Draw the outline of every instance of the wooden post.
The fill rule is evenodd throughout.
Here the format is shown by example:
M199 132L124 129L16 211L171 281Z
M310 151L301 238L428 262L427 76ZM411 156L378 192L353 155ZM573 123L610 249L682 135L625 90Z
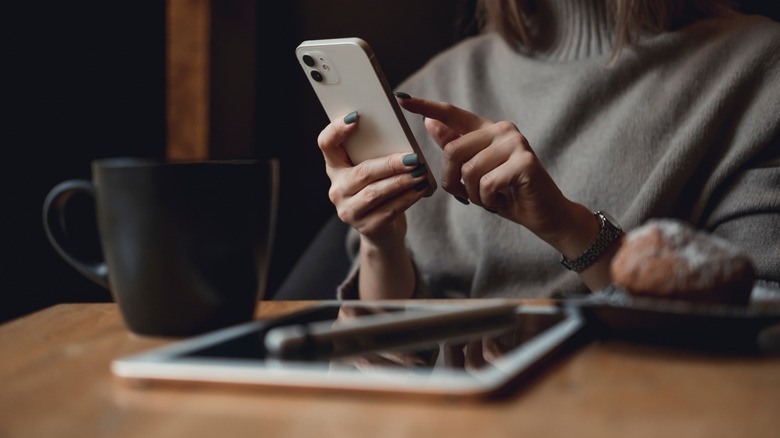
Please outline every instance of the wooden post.
M166 156L171 161L208 159L210 155L209 150L210 36L210 0L167 0L166 85L167 139Z

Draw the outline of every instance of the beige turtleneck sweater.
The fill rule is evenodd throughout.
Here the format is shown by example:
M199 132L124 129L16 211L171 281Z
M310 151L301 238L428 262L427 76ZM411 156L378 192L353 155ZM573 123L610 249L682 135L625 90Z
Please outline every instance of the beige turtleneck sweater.
M738 15L701 21L673 32L644 36L611 64L611 36L602 0L542 2L540 26L550 31L547 47L535 53L518 53L492 32L469 39L438 55L397 89L417 97L448 102L493 120L509 120L517 125L567 198L591 208L607 210L627 231L654 217L676 217L730 240L750 253L761 278L780 281L780 24L761 17ZM408 210L407 245L418 273L419 293L439 297L559 297L588 291L576 275L561 267L558 253L523 227L473 205L465 206L441 189ZM435 176L441 172L441 150L427 135L419 115L407 117ZM341 298L357 298L357 265L338 292ZM348 240L354 252L358 240L353 230Z

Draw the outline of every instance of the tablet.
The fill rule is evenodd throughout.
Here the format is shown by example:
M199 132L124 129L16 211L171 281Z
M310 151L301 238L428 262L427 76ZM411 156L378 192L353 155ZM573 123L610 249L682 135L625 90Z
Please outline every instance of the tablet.
M111 367L114 375L131 383L201 382L262 387L285 387L384 392L403 394L488 397L502 394L570 346L576 345L585 324L574 306L520 305L502 301L477 300L457 303L328 301L279 318L262 319L176 342L144 352L114 360Z

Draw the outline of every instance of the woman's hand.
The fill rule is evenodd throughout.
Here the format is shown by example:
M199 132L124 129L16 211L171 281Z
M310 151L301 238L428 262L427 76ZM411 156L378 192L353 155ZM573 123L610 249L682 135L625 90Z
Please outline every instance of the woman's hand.
M415 290L416 282L415 272L404 242L407 229L405 211L422 198L428 185L424 168L419 164L415 154L395 154L385 157L367 160L354 166L342 144L359 128L357 113L351 113L345 119L330 123L318 136L318 143L326 161L326 171L331 181L329 196L336 208L339 218L359 231L361 240L360 249L360 273L358 279L359 296L363 299L395 299L410 298Z
M505 121L494 122L447 103L430 101L417 98L406 98L398 100L404 109L424 116L427 131L443 150L442 174L438 177L441 187L463 202L467 200L517 223L527 228L569 257L576 257L598 235L598 224L589 209L567 200L538 159L524 136L513 123Z
M353 165L343 145L352 133L359 128L359 119L352 114L344 118L352 123L347 123L342 120L332 122L319 134L318 143L326 161L326 171L331 181L329 198L335 206L340 219L358 230L362 238L377 246L402 242L406 232L405 211L423 197L427 186L424 169L420 167L415 154L397 154L375 159L367 160L357 165Z
M550 223L550 216L564 208L566 199L540 163L524 136L513 123L504 121L496 122L478 116L450 104L415 98L398 100L406 110L423 115L428 132L443 150L442 174L439 181L442 188L453 195L497 213L542 235L548 234L556 228Z

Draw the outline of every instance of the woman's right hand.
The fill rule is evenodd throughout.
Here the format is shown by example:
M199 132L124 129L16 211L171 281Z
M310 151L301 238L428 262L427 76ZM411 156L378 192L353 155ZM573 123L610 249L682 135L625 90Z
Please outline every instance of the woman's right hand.
M354 166L342 144L359 128L359 118L350 115L346 120L354 120L349 124L342 119L334 121L325 127L318 137L318 144L325 158L326 171L331 183L329 198L335 206L340 219L359 231L361 238L378 247L398 245L404 239L406 232L405 211L423 197L427 184L424 169L418 169L419 165L415 154L396 154L368 160Z

